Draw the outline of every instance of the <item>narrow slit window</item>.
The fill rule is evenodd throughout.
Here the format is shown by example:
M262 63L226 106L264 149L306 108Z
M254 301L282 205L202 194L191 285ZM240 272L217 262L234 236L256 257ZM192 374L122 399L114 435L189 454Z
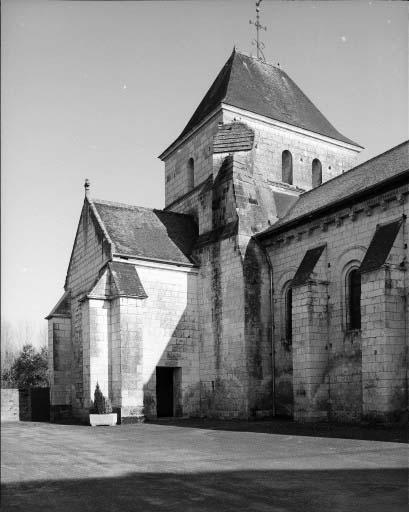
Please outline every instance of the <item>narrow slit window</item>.
M282 181L285 183L293 185L293 166L292 155L290 151L286 150L282 152Z

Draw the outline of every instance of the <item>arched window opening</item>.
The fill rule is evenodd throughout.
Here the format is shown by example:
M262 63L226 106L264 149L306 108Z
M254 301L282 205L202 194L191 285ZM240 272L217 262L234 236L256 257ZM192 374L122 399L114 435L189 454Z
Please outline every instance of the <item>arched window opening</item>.
M194 187L194 160L195 159L191 158L188 160L187 167L187 185L188 191L192 190Z
M282 152L282 180L284 183L293 184L293 168L292 155L290 151L286 150Z
M291 344L292 338L292 290L291 286L288 286L288 287L285 294L285 337L287 342Z
M359 329L361 328L361 276L358 268L353 268L347 276L347 283L348 291L347 289L348 307L348 326L350 330Z
M322 165L319 159L314 159L312 163L312 186L313 188L317 187L322 184Z

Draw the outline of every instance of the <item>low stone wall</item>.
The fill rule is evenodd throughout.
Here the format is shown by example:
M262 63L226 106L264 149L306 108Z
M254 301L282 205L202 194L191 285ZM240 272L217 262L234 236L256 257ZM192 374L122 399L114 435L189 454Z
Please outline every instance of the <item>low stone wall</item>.
M50 417L49 388L35 388L15 389L1 389L1 422L12 421L49 421Z
M1 389L1 422L12 421L19 421L19 389Z

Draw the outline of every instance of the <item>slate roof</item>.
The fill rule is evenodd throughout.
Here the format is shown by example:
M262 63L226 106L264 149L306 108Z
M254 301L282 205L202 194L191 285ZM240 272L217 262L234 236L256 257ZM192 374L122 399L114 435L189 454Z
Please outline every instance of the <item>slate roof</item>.
M194 263L190 258L191 252L197 237L197 226L191 216L153 209L139 207L95 199L92 202L114 246L112 250L114 254L119 254L182 264L190 264Z
M69 292L65 292L63 295L49 314L45 319L49 319L53 317L54 316L62 316L69 317L71 316L70 301L70 296Z
M136 269L133 265L123 262L117 262L115 261L108 264L116 289L117 293L128 297L147 298L147 295L143 287Z
M228 153L240 151L248 151L252 149L254 141L254 131L244 123L236 122L226 124L219 126L218 130L214 137L213 148L214 153L219 153L228 152Z
M375 233L368 248L360 267L360 272L368 272L380 268L385 262L395 241L397 235L402 224L402 218L386 224L377 226Z
M317 212L326 210L331 207L335 207L348 199L364 193L377 185L396 177L403 176L409 171L409 141L405 141L399 145L324 183L318 187L302 194L285 216L272 226L257 236L264 238L271 232L284 228L287 224L295 222L311 215Z
M303 285L307 282L317 263L320 257L326 246L322 245L312 249L307 250L299 266L293 279L291 285L294 286L299 286Z
M180 135L168 149L176 143L186 135L213 111L223 103L236 107L319 134L356 146L361 146L340 133L335 128L284 71L277 67L233 50L232 54L218 75Z

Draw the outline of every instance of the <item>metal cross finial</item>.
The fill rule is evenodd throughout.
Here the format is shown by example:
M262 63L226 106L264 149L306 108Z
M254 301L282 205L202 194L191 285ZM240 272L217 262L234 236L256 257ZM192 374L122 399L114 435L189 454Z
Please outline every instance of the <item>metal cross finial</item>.
M256 29L256 39L253 39L252 44L256 46L257 52L257 57L259 60L261 55L261 60L265 61L266 60L262 50L266 47L265 46L259 39L259 33L260 29L266 31L267 27L260 24L259 19L260 5L262 1L263 0L256 0L256 22L249 20L249 23L254 25Z
M86 178L85 181L84 186L85 192L85 196L88 197L89 195L90 186L90 182L88 178Z

